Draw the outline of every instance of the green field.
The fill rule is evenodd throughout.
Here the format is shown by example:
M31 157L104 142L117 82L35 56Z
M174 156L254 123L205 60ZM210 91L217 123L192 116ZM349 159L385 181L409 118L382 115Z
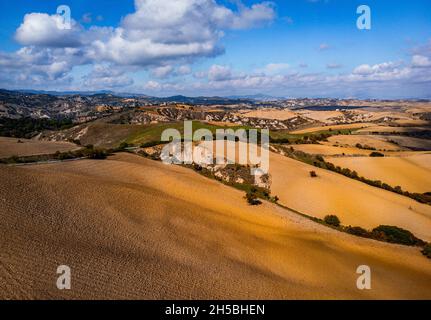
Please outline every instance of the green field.
M184 129L184 122L177 122L175 123L165 123L146 126L128 136L126 140L122 141L132 145L153 144L159 143L164 130L169 129L177 129L183 137ZM307 137L315 136L316 137L323 135L350 134L356 130L345 129L343 130L326 130L302 134L291 134L286 130L270 131L270 137L272 142L282 142L287 140L291 143L294 143ZM208 129L214 134L217 129L234 129L232 130L243 129L248 130L253 128L246 126L229 126L231 127L213 125L197 121L193 121L193 132L200 129Z
M295 143L301 140L307 139L311 137L318 137L324 135L348 135L354 133L357 129L343 129L339 130L323 130L319 131L300 134L293 134L286 130L279 130L271 131L270 134L271 142L276 143Z
M184 133L184 122L176 122L174 123L167 123L157 124L146 126L130 135L127 139L123 141L131 145L138 145L156 143L160 142L163 131L167 129L175 129L179 131L182 137ZM240 129L250 129L249 127L243 126L239 126L229 127L213 125L197 121L193 121L192 126L194 132L200 129L208 129L211 133L215 133L217 129L231 129L235 130Z
M184 121L153 124L147 125L116 124L101 122L96 122L89 125L86 133L80 139L81 145L92 145L103 148L117 148L122 144L126 144L132 146L151 146L163 143L161 137L164 130L169 129L175 129L179 131L182 137L184 132ZM303 139L319 141L322 135L351 134L354 130L349 130L328 130L302 134L292 134L285 130L278 130L270 131L270 143L308 143ZM230 129L235 130L242 129L249 130L253 128L246 126L222 126L210 124L199 121L193 121L193 132L199 129L207 129L214 134L217 129Z

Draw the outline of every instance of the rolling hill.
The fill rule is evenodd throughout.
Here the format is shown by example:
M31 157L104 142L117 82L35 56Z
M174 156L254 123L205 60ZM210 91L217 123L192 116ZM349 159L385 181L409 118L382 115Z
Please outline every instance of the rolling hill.
M210 299L214 298L287 299L322 298L351 299L390 298L431 299L431 265L415 248L393 245L355 237L321 226L273 204L265 203L257 208L246 205L242 192L203 177L186 168L166 165L131 155L121 154L102 162L87 160L36 166L16 167L0 166L0 211L2 240L0 255L0 299L57 299L134 299ZM55 287L56 267L62 264L70 265L72 272L72 290L60 291ZM356 268L362 264L370 265L373 274L372 290L361 291L356 288Z

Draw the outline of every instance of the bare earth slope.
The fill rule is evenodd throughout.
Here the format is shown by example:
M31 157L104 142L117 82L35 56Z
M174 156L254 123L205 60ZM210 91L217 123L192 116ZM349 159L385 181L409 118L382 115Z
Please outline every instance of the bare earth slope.
M386 244L342 234L309 221L274 205L266 203L256 208L248 206L243 198L243 193L201 176L185 168L169 166L134 156L123 154L105 161L82 161L21 167L0 167L0 298L148 298L185 298L418 298L431 298L431 263L420 254L418 249ZM369 265L373 271L372 290L362 292L356 288L356 268L363 263ZM69 265L72 270L72 291L60 291L55 288L56 269L59 264Z
M0 158L5 158L13 156L24 156L46 154L52 154L57 151L64 152L81 148L73 143L65 142L59 142L43 141L23 139L0 137ZM19 139L20 143L17 143Z

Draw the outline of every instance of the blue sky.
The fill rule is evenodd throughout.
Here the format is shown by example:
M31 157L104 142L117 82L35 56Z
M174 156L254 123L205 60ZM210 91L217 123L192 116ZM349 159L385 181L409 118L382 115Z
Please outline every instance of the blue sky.
M279 96L296 97L424 98L431 98L431 3L427 0L396 1L382 0L292 0L276 1L226 0L222 1L208 0L16 0L0 2L0 87L12 89L77 90L108 90L165 96L173 94L200 95L236 95L261 93ZM356 25L358 5L368 5L371 10L371 30L359 30ZM60 4L70 7L72 20L70 30L57 26L64 21L55 12Z

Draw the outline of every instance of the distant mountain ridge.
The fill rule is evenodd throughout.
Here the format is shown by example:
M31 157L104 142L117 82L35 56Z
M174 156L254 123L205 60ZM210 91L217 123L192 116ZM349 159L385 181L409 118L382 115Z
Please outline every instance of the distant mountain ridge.
M89 91L55 91L33 90L19 89L21 90L12 90L0 89L1 94L2 93L28 95L44 95L57 97L74 96L90 97L101 96L109 96L123 98L141 98L153 102L163 103L163 102L167 103L204 104L204 105L211 104L225 104L248 103L252 103L259 100L250 98L242 97L234 98L217 96L209 97L202 96L198 97L190 97L181 95L177 95L168 97L159 97L142 94L122 92L114 92L109 90Z
M250 99L260 101L271 101L284 100L287 98L285 97L278 97L269 95L261 94L256 94L252 95L238 95L228 96L225 98L234 99Z

